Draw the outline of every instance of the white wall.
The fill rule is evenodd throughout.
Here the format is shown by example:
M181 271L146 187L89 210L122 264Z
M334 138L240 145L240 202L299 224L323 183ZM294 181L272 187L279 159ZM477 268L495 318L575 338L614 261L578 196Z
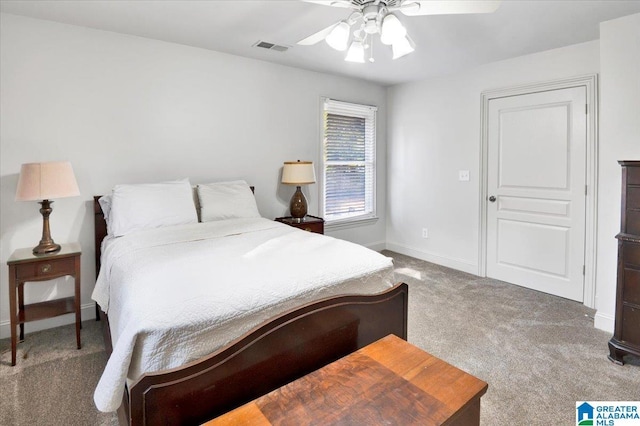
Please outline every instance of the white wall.
M456 75L393 87L388 90L389 128L387 248L473 273L478 271L480 124L480 92L487 90L600 72L600 117L597 230L596 327L612 333L615 308L617 247L615 237L620 228L620 169L617 160L640 160L640 13L602 23L600 40L490 64ZM471 170L471 182L457 182L458 170ZM429 228L429 239L421 239L422 227Z
M269 218L285 215L293 188L278 184L283 161L301 159L319 161L320 96L378 106L378 222L368 226L338 231L333 234L365 245L378 246L385 241L386 147L386 89L357 80L310 72L186 46L5 14L1 16L0 51L1 126L0 141L0 337L8 336L7 259L15 248L35 246L40 238L42 220L36 203L13 201L21 163L69 159L73 165L82 197L56 200L51 218L52 236L56 242L80 241L83 247L82 266L82 301L84 318L92 316L90 296L94 283L92 195L106 193L116 183L148 182L187 177L194 183L241 178L256 186L256 196L261 215ZM53 284L27 285L26 302L72 294L70 283L59 280ZM308 186L309 214L318 214L318 185ZM27 324L27 331L72 321L71 315L58 320Z
M593 41L585 43L493 63L455 75L396 86L388 89L388 178L387 247L396 251L472 273L477 273L479 252L480 161L481 93L487 90L595 73L599 71L599 42ZM458 182L458 170L470 170L470 182ZM428 228L429 239L422 239L422 228Z
M597 311L595 323L596 327L613 332L614 325L617 267L617 242L614 237L620 230L621 188L621 173L617 160L640 160L640 14L637 14L602 23L600 27L601 95L599 169L598 231L596 307Z

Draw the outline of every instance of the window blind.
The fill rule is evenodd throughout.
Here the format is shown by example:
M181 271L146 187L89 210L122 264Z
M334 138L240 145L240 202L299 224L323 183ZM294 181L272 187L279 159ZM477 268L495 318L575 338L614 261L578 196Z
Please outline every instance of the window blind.
M323 122L323 217L327 222L366 218L375 216L375 157L376 107L324 99Z

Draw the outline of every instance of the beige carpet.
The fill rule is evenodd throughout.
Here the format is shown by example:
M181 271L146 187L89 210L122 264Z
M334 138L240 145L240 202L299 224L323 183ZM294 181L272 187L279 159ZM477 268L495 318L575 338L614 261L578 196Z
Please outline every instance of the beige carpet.
M397 279L409 283L409 342L490 383L489 390L482 400L482 425L575 425L575 402L587 400L640 400L640 359L628 358L629 363L621 367L607 360L609 334L593 328L593 311L578 303L493 280L480 278L390 252L384 253L395 258ZM88 321L82 324L83 349L75 350L74 325L28 334L19 346L18 365L10 368L9 339L0 340L0 425L115 425L114 415L99 413L93 406L92 393L106 361L99 323Z
M589 400L640 400L640 359L628 359L629 363L621 367L607 360L609 334L592 327L594 311L578 303L491 279L481 278L390 252L384 253L394 257L398 279L409 283L409 342L490 383L481 405L481 424L486 425L575 425L575 402Z
M94 321L85 321L81 332L82 342L82 350L76 349L75 336L75 326L71 325L33 333L29 333L26 323L25 341L18 344L17 362L15 367L10 366L11 355L9 339L0 340L0 425L30 426L41 425L74 425L83 426L98 425L102 426L117 425L117 419L113 414L98 412L93 403L93 391L104 368L107 359L102 338L101 323Z

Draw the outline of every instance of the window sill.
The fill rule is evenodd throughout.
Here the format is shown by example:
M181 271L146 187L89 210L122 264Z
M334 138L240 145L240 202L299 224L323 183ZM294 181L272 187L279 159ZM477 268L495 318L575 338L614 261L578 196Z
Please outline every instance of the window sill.
M337 230L356 227L361 226L372 225L378 221L378 217L370 217L349 219L339 220L331 222L325 222L325 230Z

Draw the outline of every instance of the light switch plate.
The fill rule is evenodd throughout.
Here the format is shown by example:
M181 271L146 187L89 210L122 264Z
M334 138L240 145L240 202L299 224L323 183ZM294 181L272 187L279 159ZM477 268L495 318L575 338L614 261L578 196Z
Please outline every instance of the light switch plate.
M470 179L469 171L467 170L460 170L459 173L459 181L469 181Z

